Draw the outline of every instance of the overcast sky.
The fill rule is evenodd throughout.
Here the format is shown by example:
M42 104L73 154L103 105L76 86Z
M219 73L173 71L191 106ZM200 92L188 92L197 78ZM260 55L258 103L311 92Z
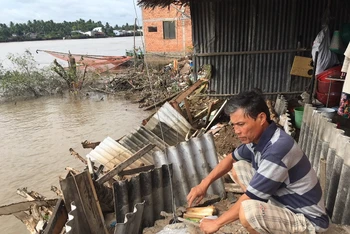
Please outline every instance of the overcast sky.
M27 23L28 20L42 20L46 21L51 20L55 22L71 21L75 21L81 18L87 21L90 19L96 22L101 21L104 25L107 21L112 27L116 24L123 25L126 23L133 24L136 17L135 13L134 4L138 0L60 0L0 0L0 23L4 23L8 25L10 21L17 23ZM140 8L136 5L138 21L142 25L142 17Z

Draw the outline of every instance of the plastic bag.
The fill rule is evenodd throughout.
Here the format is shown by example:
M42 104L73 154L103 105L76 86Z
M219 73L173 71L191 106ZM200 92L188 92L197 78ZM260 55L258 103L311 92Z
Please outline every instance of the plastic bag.
M339 64L338 58L337 58L336 54L329 50L330 44L329 28L326 26L319 32L315 39L313 43L312 50L312 56L314 63L315 61L316 52L318 51L318 58L316 70L316 75L317 75L327 69L337 64Z

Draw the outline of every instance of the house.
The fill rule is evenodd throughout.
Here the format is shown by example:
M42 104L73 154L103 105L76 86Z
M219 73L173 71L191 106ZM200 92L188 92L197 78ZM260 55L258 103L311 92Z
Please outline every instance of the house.
M189 6L184 6L171 4L165 8L160 7L150 8L142 8L143 20L143 24L145 43L145 48L146 54L164 54L181 56L185 55L192 50L192 27Z
M212 68L212 77L209 88L217 95L226 96L257 87L268 93L288 93L304 91L310 83L310 79L296 76L291 76L290 71L295 55L310 57L312 44L317 34L322 28L322 23L327 21L331 32L341 28L342 23L350 22L350 1L338 0L331 1L325 0L225 0L218 1L210 0L193 0L189 1L167 0L140 0L139 4L147 9L163 7L163 12L175 10L171 5L190 2L190 10L192 23L193 51L194 58L193 62L195 71L205 64L210 64ZM144 29L147 34L152 25L145 16ZM154 29L159 30L159 25L155 25L157 21L153 16ZM162 47L161 41L155 42Z

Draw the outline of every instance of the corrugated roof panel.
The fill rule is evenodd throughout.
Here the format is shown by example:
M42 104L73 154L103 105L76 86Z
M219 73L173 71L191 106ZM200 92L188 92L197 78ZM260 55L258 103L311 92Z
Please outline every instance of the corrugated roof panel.
M135 234L140 233L141 224L143 216L144 206L144 202L142 203L138 203L134 206L134 210L131 212L126 214L125 219L123 223L117 223L116 227L115 228L114 234Z
M155 147L143 156L142 161L145 165L153 165L153 152L159 151L160 150L164 150L168 145L156 135L150 131L145 128L141 126L137 129L126 135L118 141L122 145L131 152L135 153L150 143L154 144L156 146Z
M117 223L125 223L125 214L132 212L136 204L144 202L144 209L141 228L153 226L155 221L162 218L159 211L172 212L172 205L171 180L171 165L163 165L163 166L150 171L141 173L129 180L119 181L114 183L113 186L115 202L115 210Z
M98 146L86 156L89 157L103 165L110 170L132 156L134 152L130 151L120 143L116 141L109 137L105 138ZM128 169L138 168L140 164L151 165L152 163L152 158L150 155L148 158L144 157L141 158L129 166Z
M174 145L184 140L186 135L190 130L192 128L189 122L179 113L167 102L152 116L152 117L145 126L145 128L151 131L155 134L161 139L162 139L170 145Z
M344 130L337 128L336 124L331 123L328 118L324 117L321 112L316 110L312 105L306 104L304 108L304 116L299 139L303 149L308 157L312 165L317 172L321 173L321 158L325 163L325 167L323 172L326 176L325 180L324 193L325 204L328 213L332 218L332 222L338 224L350 224L348 216L350 209L350 203L348 203L350 195L350 187L348 182L348 178L350 174L350 161L347 156L350 149L350 137L344 135Z
M186 142L182 142L175 146L171 146L166 149L165 153L159 151L154 154L154 162L156 167L168 164L172 164L173 168L173 187L175 195L175 203L177 206L181 206L187 203L186 197L191 188L199 184L218 163L218 159L212 134L205 134L198 138L193 138ZM222 179L219 179L210 186L208 190L208 194L215 194L221 197L225 197L224 185Z

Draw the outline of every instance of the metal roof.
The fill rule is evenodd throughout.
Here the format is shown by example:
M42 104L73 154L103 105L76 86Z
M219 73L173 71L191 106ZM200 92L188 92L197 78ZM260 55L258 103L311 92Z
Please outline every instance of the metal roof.
M110 170L114 168L117 165L129 158L140 149L140 144L136 146L131 150L124 146L129 146L127 145L116 141L109 137L105 138L100 144L86 156L89 157L93 160L98 162L103 165ZM150 155L146 155L129 166L128 169L138 168L141 164L148 165L152 165L153 163L152 157ZM148 144L149 141L145 141L142 143L146 142L144 146Z
M173 187L175 195L175 203L177 206L181 206L187 203L186 197L191 188L199 184L210 172L218 163L218 159L212 134L208 133L198 138L193 138L188 141L182 142L175 146L171 146L166 148L165 152L159 151L154 154L154 162L156 167L169 164L172 164L173 170ZM212 184L209 188L207 194L215 194L225 198L225 191L222 179L219 179Z
M185 140L186 134L190 131L192 127L190 123L177 111L167 102L152 116L145 126L145 128L151 131L170 145L174 145Z
M135 234L140 233L141 224L143 216L144 206L145 202L141 203L137 203L134 207L133 211L125 215L125 219L123 223L118 223L116 224L114 234Z
M130 152L135 153L147 145L151 143L155 145L156 146L142 157L140 162L141 162L145 165L153 165L153 160L152 156L153 152L161 150L163 150L169 145L156 135L144 127L143 128L142 126L137 129L126 135L119 140L119 143L124 147L130 151Z
M134 210L134 206L144 202L144 213L140 227L149 227L153 226L155 221L162 218L160 215L160 211L172 212L171 174L171 165L164 165L148 172L143 172L132 178L130 180L118 181L113 184L117 225L118 226L122 223L125 225L133 225L132 220L125 219L126 215Z
M143 172L134 177L129 180L119 181L113 184L117 224L126 222L126 225L130 225L124 218L126 214L132 212L133 207L137 204L145 201L144 210L144 217L142 217L142 228L153 226L155 221L162 218L160 215L160 211L172 212L173 208L173 204L177 207L185 205L187 202L186 197L192 187L200 183L218 163L214 142L213 138L211 134L205 134L198 138L193 138L186 142L182 142L175 146L170 146L166 148L165 153L161 151L154 152L154 163L157 168L148 172ZM208 190L208 195L214 194L224 198L225 192L223 181L219 179L210 186Z
M220 1L194 1L190 3L193 34L192 34L194 50L194 71L207 64L212 66L213 73L209 83L210 89L219 95L230 94L236 94L242 91L258 87L265 93L297 92L305 90L311 81L307 78L289 75L293 63L294 55L310 57L312 44L322 25L322 15L327 9L328 0L307 0L262 1L244 0L222 0ZM339 1L331 1L329 27L331 32L340 28L342 23L350 21L350 1Z

